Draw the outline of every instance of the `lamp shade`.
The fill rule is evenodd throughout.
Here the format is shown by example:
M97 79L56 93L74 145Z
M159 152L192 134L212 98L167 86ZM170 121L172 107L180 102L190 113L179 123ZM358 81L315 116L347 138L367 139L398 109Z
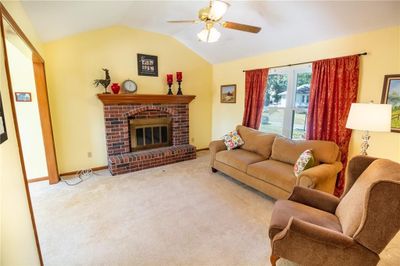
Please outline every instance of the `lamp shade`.
M379 132L390 132L391 128L391 114L392 106L389 104L358 103L353 103L350 110L346 125L346 128L360 130Z

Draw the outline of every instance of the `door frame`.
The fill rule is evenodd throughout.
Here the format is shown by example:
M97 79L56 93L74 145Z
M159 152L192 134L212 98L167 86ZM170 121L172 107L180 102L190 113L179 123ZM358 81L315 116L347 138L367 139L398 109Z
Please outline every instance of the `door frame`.
M39 114L41 123L42 134L46 157L46 161L48 173L48 179L50 184L56 184L60 181L55 146L52 126L48 95L45 70L45 64L44 60L39 53L20 28L2 4L0 2L0 10L2 17L6 20L16 33L32 51L32 65L33 63L35 81L38 103ZM10 95L10 98L13 99L13 92L9 66L8 62L7 51L5 43L5 34L3 20L1 23L1 29L3 41L3 45L5 60L5 65ZM16 129L18 129L18 121L16 119L16 114L15 105L12 99L12 109L16 125ZM18 144L21 148L19 129L17 135ZM21 154L21 158L24 159L23 154ZM42 181L44 178L40 178ZM25 172L24 176L26 176Z
M48 171L48 175L49 183L52 184L59 182L59 175L56 156L49 104L45 72L44 67L44 61L38 52L6 9L2 3L0 3L0 13L1 17L0 26L3 48L5 69L11 105L12 113L19 153L21 167L23 175L24 183L34 234L40 265L43 265L43 259L37 231L30 193L23 153L22 148L14 98L7 52L4 26L3 19L5 19L18 35L32 51L32 63L34 68L35 82L38 100L39 113L41 122L42 132L46 155L46 160Z

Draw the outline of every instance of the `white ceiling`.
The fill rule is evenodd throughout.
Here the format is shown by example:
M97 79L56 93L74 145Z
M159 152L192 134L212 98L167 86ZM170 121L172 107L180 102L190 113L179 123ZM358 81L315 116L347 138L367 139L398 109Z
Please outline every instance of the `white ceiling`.
M211 63L218 63L272 51L279 50L351 34L368 31L389 26L400 25L400 1L387 2L383 1L370 2L362 1L313 1L229 1L231 5L224 17L225 20L254 25L262 27L262 32L254 34L219 28L222 35L218 43L203 43L198 40L196 35L202 28L202 24L168 24L166 20L191 19L197 19L197 10L208 5L208 1L23 1L22 4L41 38L46 42L77 33L114 25L123 25L148 31L156 32L172 36L197 53Z

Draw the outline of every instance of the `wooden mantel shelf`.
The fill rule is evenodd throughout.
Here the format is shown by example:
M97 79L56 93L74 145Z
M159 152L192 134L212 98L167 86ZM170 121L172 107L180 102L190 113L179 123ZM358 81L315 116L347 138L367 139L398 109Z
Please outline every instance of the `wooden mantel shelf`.
M97 94L97 97L102 101L104 105L128 104L186 104L190 103L196 96L192 95L168 95L146 94Z

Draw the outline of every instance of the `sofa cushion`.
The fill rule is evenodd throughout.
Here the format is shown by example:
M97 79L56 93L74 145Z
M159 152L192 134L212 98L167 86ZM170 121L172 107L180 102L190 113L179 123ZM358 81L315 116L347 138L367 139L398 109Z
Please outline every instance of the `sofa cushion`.
M236 128L244 143L240 148L248 151L255 152L260 155L264 157L264 159L268 159L270 157L272 149L272 145L277 134L266 133L250 128L240 125Z
M293 172L293 166L279 161L271 160L267 160L261 162L255 163L248 166L247 170L247 174L248 174L262 180L281 188L287 191L287 192L291 192L296 182L296 178Z
M221 151L216 154L216 160L220 162L224 163L237 169L241 171L246 172L247 168L248 165L254 163L264 160L264 158L256 153L255 153L240 149L237 149L233 150L229 150Z
M277 136L274 141L272 148L272 152L271 157L272 159L292 164L294 164L299 157L301 153L308 149L312 149L315 159L320 162L327 163L333 163L337 160L339 153L339 147L335 143L330 141L308 140L292 140L281 136Z
M340 224L338 218L333 214L305 205L293 201L287 200L278 200L274 206L270 224L269 229L269 235L271 239L278 233L284 229L287 225L289 221L292 216L301 220L307 222L332 230L342 233Z

